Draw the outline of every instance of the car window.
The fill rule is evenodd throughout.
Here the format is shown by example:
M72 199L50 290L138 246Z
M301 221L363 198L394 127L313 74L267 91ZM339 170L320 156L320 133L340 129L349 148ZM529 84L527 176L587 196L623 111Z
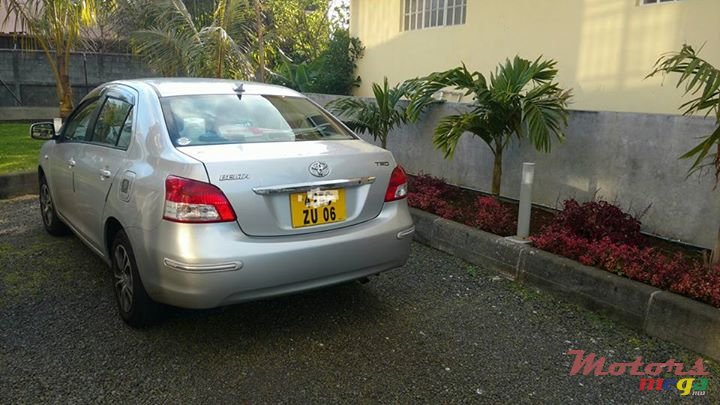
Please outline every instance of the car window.
M318 140L339 140L356 139L353 135L317 106L303 97L291 97L247 94L242 96L234 95L194 95L166 97L160 100L172 142L177 146L186 146L216 144L266 142L288 142Z
M114 98L108 97L101 109L93 131L92 142L116 146L121 136L122 129L132 105L124 101Z
M119 148L126 149L128 148L131 138L133 126L133 109L132 106L128 112L127 117L122 127L117 145Z
M99 101L95 100L80 109L67 123L63 135L64 139L71 141L86 141L87 130L96 107Z

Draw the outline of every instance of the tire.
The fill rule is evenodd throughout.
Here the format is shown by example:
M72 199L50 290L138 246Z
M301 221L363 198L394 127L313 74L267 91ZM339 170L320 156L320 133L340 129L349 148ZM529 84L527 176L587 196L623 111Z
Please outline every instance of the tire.
M69 233L69 228L62 222L57 214L50 190L50 189L44 176L40 176L39 200L40 206L40 212L45 230L51 235L56 236L61 236Z
M148 296L138 272L133 250L126 233L121 229L114 237L111 249L111 255L113 279L113 289L119 314L125 323L134 328L140 328L153 325L159 321L161 310L161 306Z

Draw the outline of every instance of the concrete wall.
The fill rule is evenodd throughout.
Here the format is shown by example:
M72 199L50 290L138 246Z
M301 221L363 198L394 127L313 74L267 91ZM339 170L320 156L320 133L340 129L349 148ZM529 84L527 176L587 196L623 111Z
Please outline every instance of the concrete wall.
M362 78L362 84L355 95L370 96L372 82L381 83L385 75L393 83L458 66L463 62L471 69L487 74L501 62L516 55L531 59L541 56L558 60L558 79L562 87L574 89L574 108L581 110L613 111L674 114L681 103L682 93L669 78L662 86L662 78L645 79L660 54L679 50L684 42L699 47L705 45L700 55L716 65L720 65L720 0L687 0L643 6L640 0L468 0L466 24L409 31L402 31L403 0L351 0L351 34L361 39L366 49L363 58L359 61L357 74Z
M713 191L714 179L709 175L685 179L691 161L676 159L693 146L697 137L710 134L715 127L712 119L654 114L572 111L566 141L555 145L551 154L538 153L527 143L511 145L504 157L502 195L518 199L522 162L536 162L536 169L533 199L535 203L554 208L563 200L571 197L585 201L597 197L616 202L631 212L639 213L650 207L642 219L644 231L706 247L712 247L720 222L720 205L717 191ZM419 123L399 128L389 137L388 146L400 163L411 173L424 172L447 179L451 183L486 192L490 191L492 172L492 154L480 139L468 135L463 138L453 160L445 160L441 152L434 148L431 141L434 128L440 118L467 108L464 104L446 103L431 108ZM324 105L336 96L311 95L319 104Z
M28 107L57 107L58 103L54 77L45 55L42 51L27 51L0 49L0 78L7 88L0 82L0 107L5 107L22 105ZM135 56L126 54L112 54L74 53L71 58L70 79L73 90L73 95L77 103L90 90L100 84L108 81L153 76L152 72ZM20 103L13 96L19 97ZM85 76L87 73L87 86ZM85 63L82 62L85 55Z
M5 121L33 122L44 121L51 121L55 117L59 117L59 107L0 107L0 122Z

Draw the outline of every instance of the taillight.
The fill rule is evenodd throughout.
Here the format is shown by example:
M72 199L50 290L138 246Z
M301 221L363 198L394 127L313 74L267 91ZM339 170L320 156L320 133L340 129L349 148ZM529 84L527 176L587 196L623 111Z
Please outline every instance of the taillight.
M406 197L408 188L407 183L407 177L403 169L399 166L396 166L392 172L390 177L390 181L385 195L385 202L395 201Z
M236 216L232 207L223 192L212 184L174 176L169 176L165 183L165 196L164 219L175 222L194 223L223 222L236 221Z

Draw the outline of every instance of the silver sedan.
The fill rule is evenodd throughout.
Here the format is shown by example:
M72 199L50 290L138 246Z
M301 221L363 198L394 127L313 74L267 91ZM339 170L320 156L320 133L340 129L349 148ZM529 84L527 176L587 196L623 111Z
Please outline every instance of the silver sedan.
M157 320L161 303L188 308L209 308L303 291L367 277L405 264L414 227L404 198L407 192L406 176L389 152L363 141L329 113L304 96L286 88L255 83L204 79L148 79L113 82L100 86L87 95L56 134L53 123L32 124L31 137L48 140L41 149L38 169L42 220L47 231L55 236L71 230L112 268L116 300L120 316L131 326L144 326Z

